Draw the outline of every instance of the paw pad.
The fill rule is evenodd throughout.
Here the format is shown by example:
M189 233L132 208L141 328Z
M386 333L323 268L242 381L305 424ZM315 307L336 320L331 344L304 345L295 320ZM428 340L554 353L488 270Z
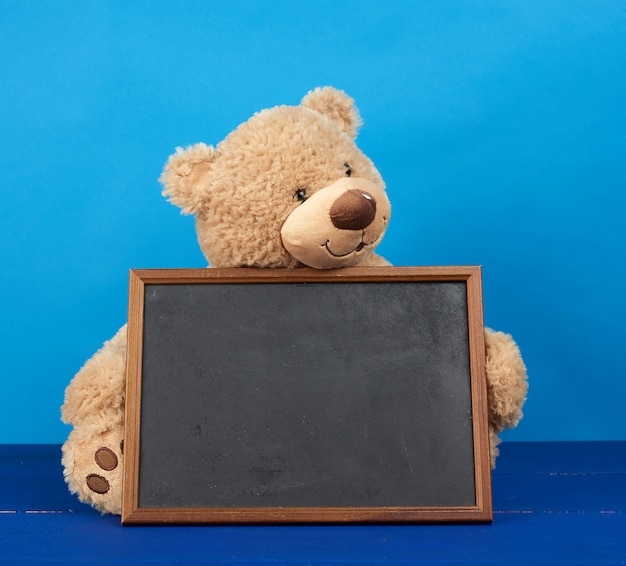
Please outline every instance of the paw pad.
M96 493L100 494L104 494L108 492L110 488L109 482L102 476L95 474L91 474L87 476L86 481L89 488Z
M95 454L95 458L96 462L101 469L108 471L114 470L118 464L118 459L114 452L110 448L102 447L97 450Z
M105 471L111 471L118 467L119 461L115 453L110 449L106 447L100 447L94 454L95 461L99 468ZM110 483L106 478L98 474L89 474L86 478L87 487L97 494L106 494L110 489Z

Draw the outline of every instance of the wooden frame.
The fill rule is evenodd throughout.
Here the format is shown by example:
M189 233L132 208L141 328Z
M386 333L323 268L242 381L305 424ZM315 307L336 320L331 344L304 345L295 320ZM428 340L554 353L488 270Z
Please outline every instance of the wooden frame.
M308 269L201 269L133 270L130 275L126 408L125 459L122 519L123 524L142 523L290 523L387 522L488 522L492 520L489 445L487 415L487 396L484 370L485 358L482 304L481 271L479 266L463 267L412 267L350 268L328 271ZM421 444L410 444L421 432L411 430L411 435L406 436L402 423L393 425L387 423L396 420L396 412L391 412L385 417L380 436L389 435L390 441L378 441L377 446L398 445L396 452L389 448L390 458L397 458L399 463L391 467L385 467L382 456L377 459L375 447L366 445L358 450L357 459L365 452L372 452L368 456L375 465L360 463L361 469L381 476L373 479L380 484L397 483L396 487L391 486L399 495L382 495L380 500L373 496L370 504L371 484L359 486L359 473L350 484L359 495L354 496L354 505L350 494L347 501L332 494L333 486L330 472L318 472L312 469L300 469L299 474L306 473L309 480L318 473L320 482L329 482L329 488L313 494L315 501L323 499L328 492L332 502L324 501L320 505L312 503L306 491L301 491L286 505L275 493L290 486L280 484L272 493L272 482L282 469L292 469L295 478L295 468L301 465L300 458L294 462L288 461L292 452L280 453L281 448L270 444L259 450L261 459L267 451L273 451L281 461L281 468L262 469L247 461L239 471L236 464L220 463L219 471L215 471L215 453L207 451L209 444L218 440L224 443L222 452L228 452L231 446L239 445L239 432L230 439L224 432L219 414L230 415L237 410L230 396L215 400L219 395L213 391L206 392L205 373L219 373L225 364L221 363L216 369L200 370L220 352L208 355L201 352L183 353L178 352L176 342L178 336L191 324L206 326L203 321L213 317L214 312L220 309L222 304L229 305L229 300L216 301L212 308L211 316L193 317L194 306L189 310L187 299L183 301L187 306L178 303L178 296L191 297L199 293L216 293L219 288L237 293L241 291L240 298L245 302L250 290L261 292L259 310L282 310L268 307L268 302L274 300L280 303L284 311L283 294L294 289L312 289L317 286L323 293L331 289L334 295L343 293L350 297L353 290L365 289L365 298L370 290L375 289L377 295L393 296L394 292L404 293L404 289L412 290L442 291L462 289L463 298L459 306L441 306L442 313L428 315L436 317L458 316L466 322L460 325L451 318L452 330L459 329L458 335L467 340L467 345L460 347L458 353L447 354L437 363L444 364L452 363L451 359L462 358L458 365L462 370L466 366L468 375L460 377L461 383L468 382L467 399L461 399L460 408L449 409L465 424L460 427L468 430L465 437L459 440L456 428L444 431L446 424L438 424L438 430L427 434L433 437L420 440ZM428 387L436 389L433 399L427 398L430 393L425 390L406 393L413 380L407 380L396 393L390 385L378 389L372 378L368 384L374 393L363 394L364 405L378 403L382 391L386 392L386 405L397 403L400 407L407 395L413 395L421 404L420 417L414 417L409 404L399 410L397 419L412 423L411 418L429 419L422 422L430 423L432 418L421 415L434 407L433 415L441 411L435 404L441 402L441 398L451 399L465 395L445 389L445 373L438 373ZM451 474L450 486L470 484L472 488L459 488L460 495L458 504L455 500L448 501L445 496L441 496L443 503L437 501L423 504L420 493L414 496L407 495L407 501L403 501L403 493L420 489L412 484L428 485L438 481L438 468L432 466L440 466ZM203 428L198 423L196 431L183 423L188 416L187 406L193 405L201 397L209 399L208 414L202 416ZM260 473L270 487L247 486L236 485L243 495L232 494L218 485L227 472L232 476L238 474L238 482L257 481ZM333 422L332 427L336 430L324 431L325 418L318 417L316 422L308 424L308 432L302 434L312 436L314 432L331 443L337 429L347 426L359 418L350 418L351 423ZM193 462L179 462L169 476L161 478L161 465L154 462L168 461L167 466L172 466L173 453L188 445L188 453L194 453ZM236 338L231 336L227 345L220 348L236 348L241 340L242 352L235 352L229 359L236 365L239 359L259 354L245 350L253 341ZM192 484L199 480L212 482L199 485L197 491L199 502L170 503L183 496L169 494L173 490L181 489L191 490L191 498L195 497ZM423 476L402 476L400 480L394 478L393 474L400 468L410 468L409 457L416 466L424 466L428 469ZM276 390L263 399L274 399L281 396L283 391L295 388L306 380L296 378L292 381L277 381ZM211 327L212 322L207 322L207 328L194 328L188 336L195 336L200 333L211 334L205 341L210 349L213 337L221 333L222 325L218 322L216 327ZM252 415L256 403L248 400L244 412L251 413L250 421L242 420L242 427L258 426L255 419L265 417ZM152 295L166 296L174 308L161 312L159 302L152 304ZM220 498L215 505L207 493L214 489L225 492L220 497L227 499L232 496L234 504L224 504ZM292 406L291 401L283 405L279 404L272 422L263 420L263 428L280 421L280 412ZM424 448L443 451L433 457L442 461L442 453L448 461L435 464L431 463L430 452L416 453ZM398 365L402 371L413 371L413 367L402 368L403 355L392 357L393 363L385 362L385 367ZM157 381L151 374L157 374L164 363L172 365L163 381ZM376 416L374 411L364 410L358 405L356 415L367 413L363 418L368 420ZM195 433L204 435L204 444L190 444ZM159 341L151 338L151 333L156 335L163 330L170 333ZM429 362L422 368L416 368L416 375L427 374L430 368ZM345 451L346 441L345 437L337 447L333 446L329 450ZM398 299L398 318L408 307ZM346 357L362 358L364 354L360 352L346 352ZM232 458L246 458L247 451L242 448ZM189 359L197 355L204 356L195 367ZM343 460L340 456L325 464L326 469L333 468L335 461ZM190 475L178 485L180 470ZM253 391L256 383L247 381L244 389ZM447 453L443 447L449 441L455 453ZM173 398L182 400L178 409L170 409L174 404ZM457 452L470 454L464 462L460 456L457 463ZM391 318L389 305L384 303L384 315ZM337 495L347 490L343 484L336 486ZM233 411L220 413L224 404L229 404ZM272 443L269 436L258 435L262 442ZM280 350L285 352L290 346L283 339ZM451 486L437 487L442 494L448 492ZM332 327L336 329L343 324L343 319L338 319ZM346 468L334 473L346 475L351 469ZM402 437L399 441L393 437L396 432L395 426ZM257 411L263 414L271 412L261 406ZM346 438L353 438L356 428L347 433ZM427 308L439 310L438 301ZM316 375L308 373L306 379L307 384ZM428 332L442 332L426 328L424 336L429 336ZM412 321L423 317L411 315L407 320ZM221 386L228 386L230 377L226 377ZM223 321L231 320L229 313L225 312ZM310 389L299 395L311 397ZM424 359L428 359L428 348L424 347ZM413 331L412 327L406 331L402 329L402 336ZM252 372L253 379L266 379ZM290 334L290 329L281 331L287 338ZM393 377L391 369L385 378L389 380ZM409 478L406 486L401 485L403 478ZM189 423L201 420L198 414ZM307 437L298 439L299 445L306 441ZM333 505L334 497L341 501L338 505ZM341 396L333 389L332 398ZM317 359L325 358L326 354L322 351ZM355 333L348 326L345 334ZM311 403L320 403L319 399L325 398L321 392L318 400ZM238 329L234 328L223 332L234 333ZM354 380L358 387L360 377L356 376ZM200 432L208 424L209 432ZM158 458L150 456L160 450ZM182 361L176 361L176 355L182 356ZM334 416L345 409L341 408L335 411ZM234 420L232 424L235 429L239 421ZM332 387L340 387L334 379ZM282 287L267 287L279 283ZM359 323L358 332L365 326ZM367 422L363 427L367 436ZM343 332L337 331L338 340ZM275 363L288 364L289 360ZM324 329L320 334L327 333L329 329ZM241 285L255 285L252 287L241 287ZM288 376L293 368L285 371ZM199 411L190 407L189 412ZM334 312L341 309L330 307ZM270 503L265 505L264 496ZM189 390L182 394L181 388ZM167 435L169 444L163 440ZM205 287L216 284L220 287ZM195 457L199 450L204 452ZM269 299L263 294L269 292ZM168 319L161 325L161 319ZM203 469L197 470L199 463ZM318 332L314 329L306 332ZM399 284L406 286L389 286ZM397 324L392 321L391 327Z

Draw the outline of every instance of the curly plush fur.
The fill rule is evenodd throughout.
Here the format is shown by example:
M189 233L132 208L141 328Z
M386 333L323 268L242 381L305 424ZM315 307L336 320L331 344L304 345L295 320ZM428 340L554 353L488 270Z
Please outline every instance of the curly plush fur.
M170 158L161 177L165 195L186 214L194 214L199 244L211 267L281 267L296 268L305 265L322 269L360 265L365 266L390 265L373 251L385 232L391 211L382 178L370 160L353 143L361 120L353 100L341 91L328 87L309 92L298 106L280 106L257 113L214 148L203 143L177 151ZM125 326L84 365L67 388L61 418L74 427L63 447L63 471L70 490L83 501L107 513L121 513L126 345ZM497 455L498 433L520 421L527 388L526 371L518 347L509 335L485 329L489 415L492 465Z

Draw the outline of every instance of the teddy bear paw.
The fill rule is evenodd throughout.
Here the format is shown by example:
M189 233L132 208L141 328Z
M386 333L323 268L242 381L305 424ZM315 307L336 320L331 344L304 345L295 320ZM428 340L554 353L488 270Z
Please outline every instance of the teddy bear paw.
M94 461L103 473L112 471L119 467L120 460L116 454L112 449L102 446L94 454ZM104 476L99 473L92 473L86 476L86 484L92 492L103 495L110 491L110 483ZM120 445L120 454L123 449Z
M63 448L63 464L65 468L65 478L71 492L76 493L81 501L89 504L104 513L121 514L123 467L123 429L97 434L86 440L76 442L71 434Z
M489 418L491 426L498 432L516 426L522 416L522 408L525 401L528 387L526 369L517 345L510 335L504 333L486 329L485 333L486 353L486 371L489 405Z

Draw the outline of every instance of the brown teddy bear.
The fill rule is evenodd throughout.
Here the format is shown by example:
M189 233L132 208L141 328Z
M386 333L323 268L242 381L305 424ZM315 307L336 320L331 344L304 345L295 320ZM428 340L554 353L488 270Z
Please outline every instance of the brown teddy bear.
M353 266L378 266L390 264L374 251L383 236L390 217L390 205L380 173L354 142L361 121L353 100L343 92L327 86L310 91L298 106L280 106L259 112L231 133L215 147L199 144L172 154L161 177L165 195L186 214L194 214L199 244L211 267L310 267L325 269ZM84 365L67 388L61 418L74 427L63 447L64 476L72 493L102 512L121 514L126 348L125 326ZM518 423L527 388L526 370L517 346L509 335L485 329L492 465L497 455L498 433Z

